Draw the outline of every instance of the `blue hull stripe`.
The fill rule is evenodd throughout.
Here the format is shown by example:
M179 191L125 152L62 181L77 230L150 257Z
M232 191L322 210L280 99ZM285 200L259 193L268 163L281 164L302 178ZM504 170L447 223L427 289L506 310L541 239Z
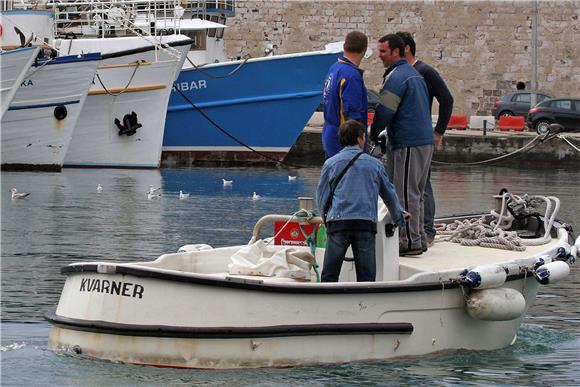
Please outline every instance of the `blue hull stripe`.
M89 53L87 54L77 55L73 55L57 57L51 60L37 60L33 63L33 67L37 67L47 65L56 65L61 64L82 62L102 60L100 53Z
M58 106L75 104L80 103L80 100L74 100L72 101L56 102L52 103L42 104L30 105L10 106L8 110L21 110L32 109L41 108L54 107Z
M307 92L287 94L272 95L248 98L243 98L215 101L217 102L195 103L198 108L207 108L245 104L287 100L294 99L308 98L318 96L322 96L322 91L313 91L311 92ZM184 103L186 104L172 105L167 108L169 112L177 111L192 110L196 109L188 102Z

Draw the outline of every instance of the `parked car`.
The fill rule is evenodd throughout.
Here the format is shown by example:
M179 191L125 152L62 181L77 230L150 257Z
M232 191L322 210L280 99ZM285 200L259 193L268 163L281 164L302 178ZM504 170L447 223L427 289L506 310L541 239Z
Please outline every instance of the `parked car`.
M501 116L521 116L525 117L532 106L531 105L531 100L532 92L528 91L520 91L516 92L510 92L499 98L494 102L494 106L492 110L492 114L498 121ZM536 93L536 103L542 102L542 101L553 97L546 94L540 93Z
M548 132L548 128L550 124L555 123L562 125L565 131L580 131L580 99L568 98L553 98L541 102L529 110L526 123L529 128L535 129L538 134L544 134Z

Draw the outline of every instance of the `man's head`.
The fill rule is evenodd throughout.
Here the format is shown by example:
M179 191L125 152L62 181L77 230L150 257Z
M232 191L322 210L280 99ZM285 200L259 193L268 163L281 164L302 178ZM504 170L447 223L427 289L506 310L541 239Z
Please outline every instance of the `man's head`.
M366 129L364 125L358 121L354 120L348 120L341 125L339 131L339 138L340 144L344 147L350 146L357 145L362 149L364 148L364 134Z
M368 40L367 36L363 33L358 31L352 31L346 35L345 41L343 46L345 53L364 54L366 52L368 44Z
M396 32L396 35L402 38L404 42L405 48L404 46L405 56L406 58L409 54L413 56L413 58L416 54L416 44L412 35L408 32L398 31L400 32Z
M389 34L384 36L379 39L378 44L379 57L383 63L384 67L389 67L394 63L402 58L404 54L404 49L405 45L403 39L395 34Z

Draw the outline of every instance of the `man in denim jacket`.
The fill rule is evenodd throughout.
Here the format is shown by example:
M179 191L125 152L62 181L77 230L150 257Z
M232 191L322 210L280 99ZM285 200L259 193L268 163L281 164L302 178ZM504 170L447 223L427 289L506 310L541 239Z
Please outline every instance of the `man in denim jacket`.
M410 215L403 211L393 185L389 181L382 163L367 154L362 154L351 166L340 181L335 190L331 206L326 217L327 239L322 276L322 282L337 282L346 251L351 244L354 257L357 281L375 281L376 272L375 237L377 230L377 199L380 195L389 210L394 221L398 226L403 227ZM348 120L339 129L339 139L343 149L324 163L316 194L316 202L319 209L323 210L330 194L332 181L339 175L350 161L364 148L365 138L365 126L358 121Z

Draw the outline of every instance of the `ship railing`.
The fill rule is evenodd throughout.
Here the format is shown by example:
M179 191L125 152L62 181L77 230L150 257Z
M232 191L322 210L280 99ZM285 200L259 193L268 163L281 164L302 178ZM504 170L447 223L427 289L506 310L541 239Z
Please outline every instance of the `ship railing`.
M160 36L168 33L168 28L179 32L179 0L170 1L142 0L104 1L86 1L62 0L60 1L48 1L46 5L52 7L54 14L55 29L60 36L69 37L75 37L75 31L81 34L85 33L105 38L128 34L138 36L154 45L158 49L162 49L179 59L179 51L162 42ZM158 28L158 22L164 20L164 29Z

